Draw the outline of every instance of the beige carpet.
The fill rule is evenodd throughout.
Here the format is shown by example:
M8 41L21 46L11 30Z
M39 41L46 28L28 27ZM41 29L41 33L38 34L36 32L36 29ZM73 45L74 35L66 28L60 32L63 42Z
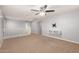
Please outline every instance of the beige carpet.
M47 37L35 34L33 34L28 36L15 38L4 40L4 42L2 48L0 48L0 52L11 52L9 53L14 52L25 52L38 53L39 52L40 54L40 52L44 53L48 53L49 51L49 53L56 52L79 52L79 44L72 43L57 39Z

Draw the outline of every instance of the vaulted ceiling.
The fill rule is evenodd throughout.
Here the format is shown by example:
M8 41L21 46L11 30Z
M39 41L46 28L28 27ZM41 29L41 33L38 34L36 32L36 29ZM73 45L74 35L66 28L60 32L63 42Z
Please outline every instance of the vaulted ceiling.
M7 19L19 20L28 21L33 21L35 19L41 19L44 17L39 15L35 15L36 12L31 11L31 9L38 9L41 8L39 7L43 5L3 5L4 6L0 6L0 10L1 8L3 12ZM56 12L49 13L48 12L46 16L44 16L45 17L54 16L55 15L64 13L72 11L79 10L79 6L75 5L48 5L47 9L54 9L55 11Z

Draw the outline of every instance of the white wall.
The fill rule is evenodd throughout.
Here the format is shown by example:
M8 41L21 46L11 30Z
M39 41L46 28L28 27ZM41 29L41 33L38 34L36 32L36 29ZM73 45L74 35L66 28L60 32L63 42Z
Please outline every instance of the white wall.
M1 40L3 36L2 29L2 17L0 17L0 38Z
M17 36L26 35L30 34L31 30L30 25L30 23L21 21L12 20L8 20L6 21L5 32L5 37L13 37Z
M2 45L2 40L3 36L2 29L2 18L0 16L0 48Z
M3 40L3 33L2 22L2 18L3 20L1 11L0 9L0 48L2 46Z
M30 22L21 21L17 20L14 20L14 18L10 19L3 18L5 17L2 15L1 9L0 11L0 42L3 38L6 39L4 38L14 37L27 35L31 34L31 29ZM4 31L4 35L3 37L3 33ZM4 20L4 25L3 23ZM4 29L3 30L3 28L4 28Z
M78 41L79 43L79 11L74 11L72 12L64 13L60 15L54 16L50 18L49 18L45 21L42 22L42 34L45 35L49 35L46 33L49 33L49 29L53 28L52 27L52 25L51 24L55 22L57 23L57 28L61 30L62 32L62 37L65 38L66 38L73 41Z
M0 9L0 38L1 40L3 35L2 32L2 14Z
M34 21L31 23L31 27L32 33L41 34L41 26L40 21ZM38 20L39 20L39 19L38 18Z

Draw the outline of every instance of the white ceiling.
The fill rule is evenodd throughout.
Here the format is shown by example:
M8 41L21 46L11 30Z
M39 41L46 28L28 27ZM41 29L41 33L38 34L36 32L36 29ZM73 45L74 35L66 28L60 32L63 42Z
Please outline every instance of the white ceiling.
M10 19L20 20L27 21L31 21L35 19L39 19L40 17L40 19L43 18L43 17L43 16L37 15L34 14L37 13L30 10L31 9L39 9L41 5L4 5L4 6L0 6L1 7L2 7L2 9L6 17ZM74 11L78 9L79 9L79 6L75 5L48 5L47 9L54 9L55 11L56 12L49 13L48 12L46 16L44 16L45 17L48 17L50 14L50 16L54 15L53 16L55 15L64 13L70 11L68 12L73 11Z

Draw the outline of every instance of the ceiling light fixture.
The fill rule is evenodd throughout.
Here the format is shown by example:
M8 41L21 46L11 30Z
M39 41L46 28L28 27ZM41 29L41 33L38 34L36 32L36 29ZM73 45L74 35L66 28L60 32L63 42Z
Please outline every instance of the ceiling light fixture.
M46 14L45 12L42 12L38 15L43 16L47 15Z

